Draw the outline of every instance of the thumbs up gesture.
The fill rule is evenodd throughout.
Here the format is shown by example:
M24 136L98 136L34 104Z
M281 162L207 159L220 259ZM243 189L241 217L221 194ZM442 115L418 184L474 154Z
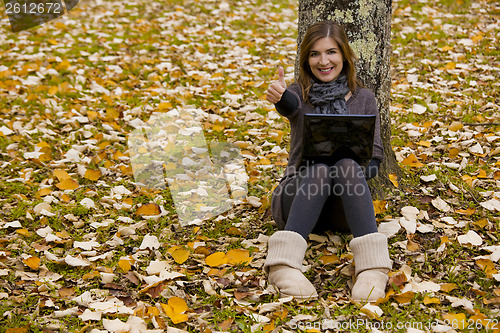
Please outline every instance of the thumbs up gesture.
M267 91L266 98L266 100L274 104L280 101L282 96L286 89L286 85L284 75L284 71L283 67L279 67L278 72L278 80L273 82L269 87Z

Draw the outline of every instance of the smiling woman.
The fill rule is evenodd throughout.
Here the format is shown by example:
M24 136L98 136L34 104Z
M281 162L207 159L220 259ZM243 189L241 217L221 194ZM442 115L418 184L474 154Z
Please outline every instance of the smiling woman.
M344 60L337 43L333 38L325 37L318 40L314 45L309 54L309 64L312 74L319 80L323 82L329 82L337 78L340 74L343 68L343 62Z
M287 88L284 79L284 72L281 67L278 71L279 80L272 83L267 92L267 100L275 104L277 111L288 119L291 125L290 156L285 174L273 192L272 203L272 215L281 230L271 236L268 245L268 254L264 268L269 275L269 281L284 295L303 299L314 298L318 296L315 288L302 272L302 263L307 246L306 240L311 232L315 233L330 230L353 233L354 238L349 245L355 257L356 278L351 295L356 300L375 301L385 295L385 289L388 278L387 273L391 269L386 236L378 232L371 195L366 180L377 175L380 162L383 157L378 110L374 94L357 82L354 64L356 57L349 44L343 27L331 21L322 21L311 25L305 34L300 53L300 69L298 82ZM352 115L359 114L376 116L376 125L372 159L367 168L362 168L355 157L343 155L330 162L322 163L301 159L305 115L310 113ZM349 188L356 188L354 194Z

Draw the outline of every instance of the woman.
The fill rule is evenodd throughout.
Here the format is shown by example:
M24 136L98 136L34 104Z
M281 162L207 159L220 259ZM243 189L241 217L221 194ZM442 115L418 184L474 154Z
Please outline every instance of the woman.
M375 97L371 91L361 86L357 80L354 64L356 57L350 46L344 28L331 21L323 21L311 25L306 32L301 47L299 81L286 88L283 67L278 70L279 79L271 84L267 92L266 99L275 105L278 112L290 121L291 133L289 161L284 176L274 191L272 201L272 214L281 230L269 237L268 254L264 268L269 275L269 282L277 288L282 295L305 299L317 297L315 288L302 272L302 263L307 247L306 239L310 233L326 230L349 231L355 236L349 244L355 260L355 281L352 291L352 298L357 301L374 301L384 296L389 272L392 266L389 256L386 236L378 232L371 195L366 180L375 176L383 156L383 149L380 137L380 124ZM333 165L300 163L300 155L304 113L373 114L377 116L373 153L373 157L367 169L363 170L357 162L349 158L343 158ZM352 191L355 186L358 190Z

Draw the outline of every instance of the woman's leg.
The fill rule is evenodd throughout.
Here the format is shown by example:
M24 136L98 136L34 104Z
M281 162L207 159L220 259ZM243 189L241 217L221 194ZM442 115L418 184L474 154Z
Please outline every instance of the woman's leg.
M283 188L282 199L284 217L286 221L285 230L296 232L306 239L314 228L322 211L324 204L332 192L332 179L330 175L330 167L324 164L315 164L303 168L293 181Z
M378 231L375 216L371 194L362 169L357 162L351 159L342 159L333 166L330 173L333 180L333 194L340 197L344 210L345 218L348 224L350 230L354 237L359 237L370 233L374 233Z

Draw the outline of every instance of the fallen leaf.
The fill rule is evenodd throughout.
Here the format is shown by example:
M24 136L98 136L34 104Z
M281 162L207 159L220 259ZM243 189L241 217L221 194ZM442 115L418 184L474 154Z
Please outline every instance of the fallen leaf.
M38 270L39 268L40 262L40 258L38 257L32 256L28 258L23 260L23 263L29 267L34 270Z
M227 259L225 253L223 252L218 252L214 253L205 258L205 263L211 267L217 267L219 266L227 263Z
M143 215L150 216L159 215L161 212L160 208L157 204L153 203L147 203L149 204L144 204L142 205L136 210L135 215L138 216Z
M245 264L245 265L250 263L253 259L253 258L249 256L249 251L244 249L230 249L226 254L226 259L228 264L232 265Z
M185 262L188 258L190 253L190 251L184 248L177 248L179 249L175 249L171 254L174 259L176 263L181 264Z
M94 170L88 169L85 171L84 178L88 179L92 181L94 181L98 180L101 176L101 171L99 170Z

